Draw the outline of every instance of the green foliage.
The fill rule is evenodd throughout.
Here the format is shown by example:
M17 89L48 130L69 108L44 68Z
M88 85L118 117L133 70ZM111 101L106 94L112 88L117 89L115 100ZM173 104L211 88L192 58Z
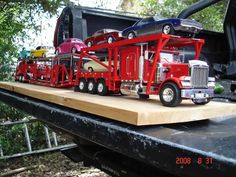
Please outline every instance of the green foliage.
M11 79L13 71L15 68L15 63L18 56L17 51L21 46L20 44L24 43L24 39L28 38L27 34L27 30L32 29L37 29L36 21L40 19L40 16L45 15L51 16L57 13L57 9L70 1L68 0L10 0L4 1L0 0L0 81L7 81ZM22 117L24 114L17 110L2 103L0 103L0 119L4 118L7 119L13 119Z
M196 2L198 2L198 0L178 0L180 1L172 0L163 0L163 2L158 4L157 0L142 0L144 1L140 1L138 9L140 10L140 14L142 15L146 14L151 15L160 15L164 17L175 17L184 9L190 5ZM202 23L204 28L204 29L214 31L223 31L223 22L225 10L227 5L227 1L222 1L201 11L189 17L189 18L194 19Z
M0 122L9 121L16 121L21 119L25 117L27 115L24 112L20 111L17 109L13 107L7 105L1 102L0 103Z
M14 1L16 0L0 1L0 80L8 80L11 78L11 74L13 62L13 58L17 58L17 49L20 45L19 44L24 42L24 39L30 37L27 34L27 29L36 29L36 23L39 17L43 15L51 15L56 14L58 8L64 4L68 3L68 0L22 0Z
M27 152L28 150L27 144L25 136L25 131L24 133L25 128L24 124L18 124L16 125L12 125L0 126L0 144L2 148L4 155L11 155L13 154ZM44 148L47 148L47 144L46 141L44 128L43 124L37 121L36 122L28 123L27 122L29 134L30 137L32 150L36 150ZM49 134L51 135L53 133L52 132L49 128ZM53 140L51 136L50 136L50 141L53 142Z

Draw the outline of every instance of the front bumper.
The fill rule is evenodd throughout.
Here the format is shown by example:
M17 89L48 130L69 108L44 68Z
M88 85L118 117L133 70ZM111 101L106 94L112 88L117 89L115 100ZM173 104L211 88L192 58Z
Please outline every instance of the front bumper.
M208 88L206 89L182 89L181 92L181 96L182 98L193 99L201 99L212 98L214 95L214 89L212 88Z
M185 25L181 26L178 26L173 28L177 31L179 31L191 33L200 33L198 32L202 29L192 26Z

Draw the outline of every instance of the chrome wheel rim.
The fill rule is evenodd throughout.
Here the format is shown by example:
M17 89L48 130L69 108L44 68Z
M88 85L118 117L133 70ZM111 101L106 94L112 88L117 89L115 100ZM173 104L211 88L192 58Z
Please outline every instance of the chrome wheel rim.
M171 29L169 25L165 25L163 28L163 33L165 34L169 34Z
M93 72L93 70L90 66L88 69L89 72Z
M80 90L83 90L84 86L84 82L80 82L79 85Z
M174 97L174 93L172 89L168 88L166 88L163 92L163 100L166 102L171 102L172 101Z
M134 34L133 33L129 33L128 35L128 39L133 39L134 38Z
M93 83L91 81L88 85L88 89L89 91L93 90Z
M90 47L92 46L92 43L90 42L88 42L87 46Z
M108 41L109 44L113 42L113 40L111 36L110 38L109 36Z
M98 86L98 92L102 93L101 92L103 91L103 87L104 88L102 83L99 83Z
M72 48L72 53L76 53L76 49L74 48Z

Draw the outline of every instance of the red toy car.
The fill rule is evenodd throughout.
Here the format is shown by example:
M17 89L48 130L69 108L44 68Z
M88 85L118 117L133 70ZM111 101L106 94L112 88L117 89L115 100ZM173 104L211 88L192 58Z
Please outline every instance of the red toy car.
M63 43L59 45L56 49L55 54L59 54L74 53L79 53L81 49L82 48L87 47L82 40L81 40L77 38L66 38Z
M93 45L104 43L111 43L115 41L117 41L123 39L120 31L112 29L102 29L97 31L93 34L93 35L85 40L85 44L89 47L91 47Z

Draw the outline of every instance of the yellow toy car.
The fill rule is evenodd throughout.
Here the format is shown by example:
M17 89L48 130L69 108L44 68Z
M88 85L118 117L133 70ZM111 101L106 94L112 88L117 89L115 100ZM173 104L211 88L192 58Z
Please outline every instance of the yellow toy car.
M48 46L38 46L35 50L31 50L31 54L30 57L33 58L40 58L51 57L55 56L54 47Z

